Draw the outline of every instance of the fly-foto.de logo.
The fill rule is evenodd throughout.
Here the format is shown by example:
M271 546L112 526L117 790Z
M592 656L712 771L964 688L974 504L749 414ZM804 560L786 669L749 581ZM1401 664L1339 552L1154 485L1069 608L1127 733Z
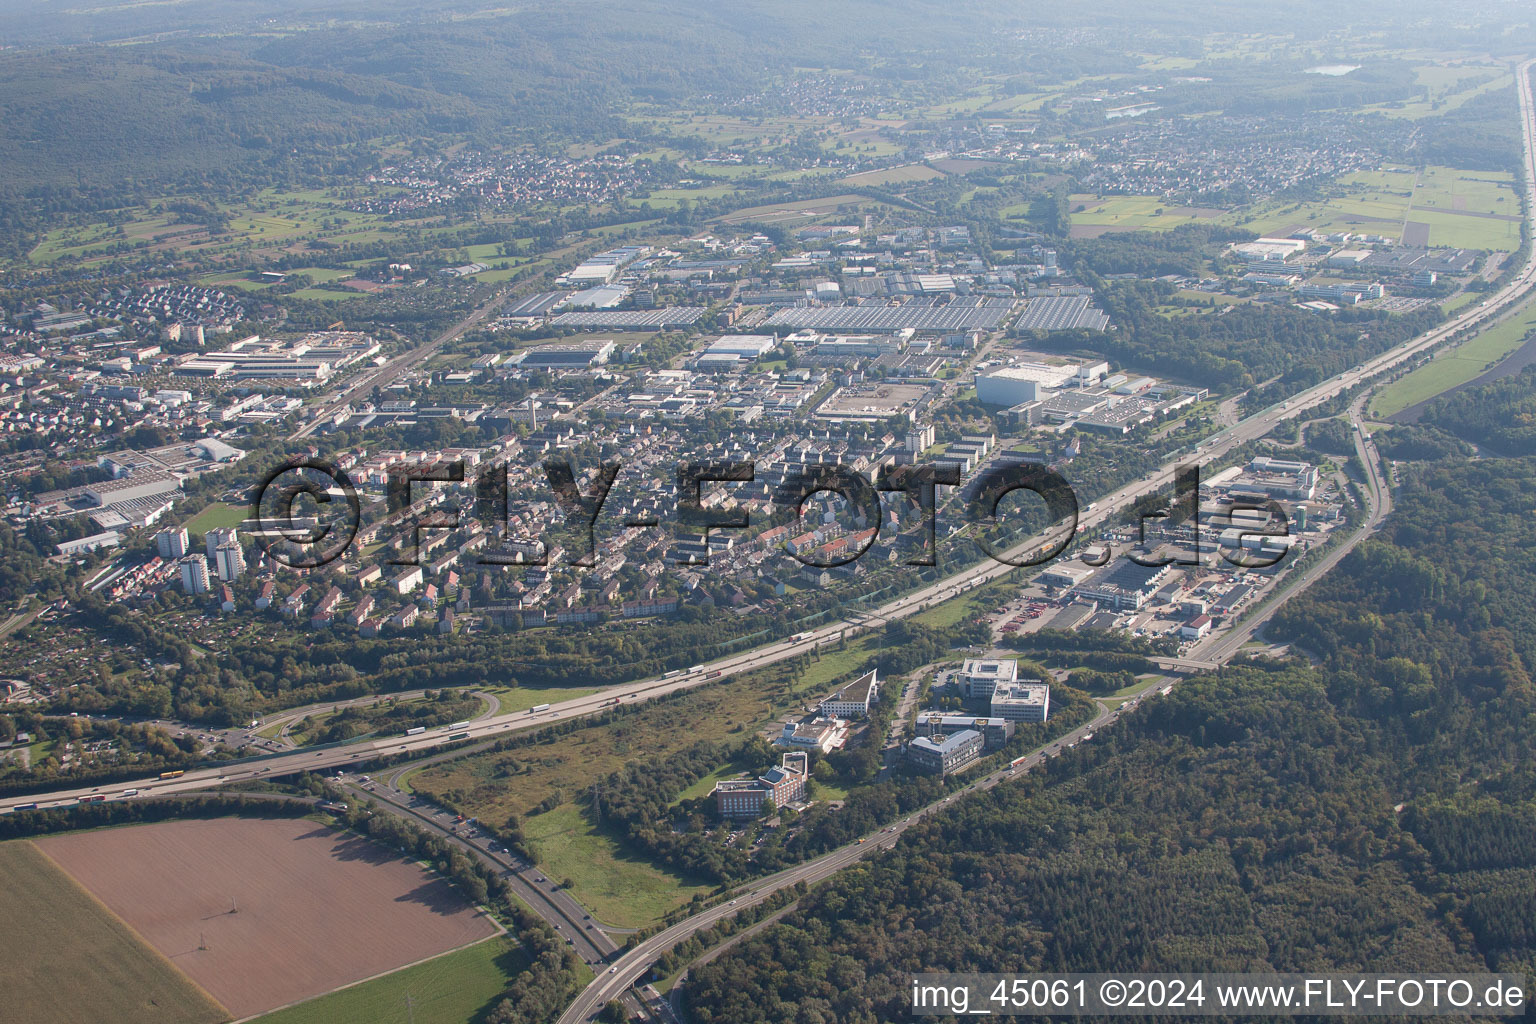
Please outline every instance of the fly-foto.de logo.
M709 507L704 500L706 486L751 483L757 476L754 462L681 462L676 466L674 526L702 532L705 553L680 565L707 565L708 537L714 531L796 526L813 498L836 495L854 521L866 524L834 552L783 545L784 552L808 567L833 568L859 560L881 541L881 493L899 496L920 514L920 550L903 564L920 567L937 565L939 487L960 485L960 470L952 465L884 466L872 477L846 464L816 464L787 471L772 491L771 511L755 523L747 510ZM345 470L314 459L284 465L267 474L255 490L245 531L276 561L295 568L318 568L348 554L362 531L362 502ZM1072 485L1055 469L1032 462L991 466L972 479L960 512L966 522L982 526L973 541L988 558L1017 567L1041 565L1060 557L1080 532L1081 509ZM488 532L506 528L509 520L508 464L496 462L470 477L462 461L394 465L387 475L388 518L368 529L374 532L391 529L406 540L389 564L416 565L422 532L462 529L474 516ZM1136 515L1140 544L1125 556L1143 565L1194 564L1201 549L1200 465L1192 463L1176 467L1172 501L1160 510ZM553 457L541 464L573 544L568 561L577 568L595 565L598 520L623 466L617 462L602 462L583 492L570 459ZM1000 546L987 537L985 529L996 525L1002 500L1017 492L1030 492L1042 500L1053 528L1042 543ZM1274 566L1286 552L1256 550L1242 539L1289 536L1288 518L1281 503L1271 499L1258 503L1229 505L1223 515L1259 511L1267 516L1261 527L1241 528L1233 551L1222 550L1222 558L1245 569ZM1149 553L1148 524L1185 526L1194 556ZM418 497L419 485L459 485L473 492L472 509L427 507ZM485 550L475 560L481 566L547 566L545 552ZM622 520L625 529L662 529L660 518L644 517ZM1088 564L1105 565L1113 551L1101 544Z

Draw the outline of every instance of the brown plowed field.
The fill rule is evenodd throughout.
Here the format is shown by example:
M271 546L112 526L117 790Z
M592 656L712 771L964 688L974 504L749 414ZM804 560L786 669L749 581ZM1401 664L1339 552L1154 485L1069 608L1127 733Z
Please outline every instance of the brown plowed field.
M234 1015L244 1017L308 998L493 935L499 929L444 883L375 844L307 821L232 819L179 821L50 837L36 841L37 846Z

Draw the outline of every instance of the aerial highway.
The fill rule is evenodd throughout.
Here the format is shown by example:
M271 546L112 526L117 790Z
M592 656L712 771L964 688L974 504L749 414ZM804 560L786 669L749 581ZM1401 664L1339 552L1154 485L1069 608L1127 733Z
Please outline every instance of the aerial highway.
M560 1018L560 1024L570 1024L593 1019L599 1009L640 981L655 958L697 932L789 885L819 881L879 849L891 847L910 824L942 808L957 796L980 789L990 789L1018 773L1025 773L1045 760L1090 739L1094 731L1116 721L1124 708L1134 707L1155 691L1167 692L1177 682L1167 677L1148 681L1128 702L1116 708L1103 701L1095 718L1037 750L1018 763L997 770L886 829L790 869L745 885L739 898L708 908L650 937L615 962L607 974L599 974ZM1367 396L1362 395L1352 403L1351 417L1356 427L1356 450L1366 468L1370 503L1366 521L1345 541L1333 548L1318 564L1307 568L1278 599L1270 602L1236 629L1210 638L1216 642L1198 653L1213 669L1233 657L1252 634L1277 611L1284 602L1310 586L1376 528L1391 508L1391 498L1374 448L1358 419Z
M560 1024L592 1021L603 1006L642 980L655 958L695 933L791 884L821 880L878 849L893 845L910 823L948 803L953 795L884 831L789 870L748 884L738 898L707 909L645 940L611 966L607 974L599 974L560 1017ZM1355 433L1356 450L1367 474L1368 509L1366 522L1346 541L1336 546L1316 565L1308 567L1280 597L1237 628L1219 636L1199 655L1216 663L1228 660L1281 604L1316 581L1378 526L1393 506L1379 458L1361 419L1366 398L1362 393L1348 410ZM1277 422L1295 415L1381 373L1473 321L1461 318L1286 402L1257 414L1229 429L1220 445L1223 450L1240 438L1260 437ZM1518 73L1520 105L1525 146L1528 223L1536 213L1536 122L1533 118L1530 71L1536 60L1521 64ZM1091 731L1117 718L1120 712L1102 706L1098 717L1036 752L1016 768L993 772L960 792L995 786L1017 771L1027 771L1044 759L1091 736ZM1528 291L1536 274L1536 260L1529 259L1515 279L1483 308L1493 308ZM1119 495L1100 503L1110 510L1128 504ZM1160 684L1153 682L1126 706L1132 706ZM1246 428L1267 422L1263 429L1251 434Z
M615 705L647 700L781 662L820 644L841 640L852 631L877 628L992 581L1014 570L1008 563L984 560L850 620L840 621L664 677L612 686L590 695L525 712L500 714L482 718L461 729L439 728L418 735L383 739L187 770L174 779L150 778L104 786L67 788L42 794L0 798L0 813L20 805L65 806L83 799L126 799L138 794L185 792L255 778L343 767L375 757L416 754L463 741L495 739L513 732L599 712ZM1146 477L1097 500L1097 507L1078 518L1087 529L1107 524L1142 496L1169 488L1177 466L1191 458L1215 459L1235 446L1262 437L1283 421L1295 418L1338 395L1385 374L1460 331L1494 319L1508 302L1528 294L1536 280L1536 260L1529 256L1510 282L1476 306L1419 336L1244 419L1205 440L1194 453L1183 453ZM1531 93L1530 71L1536 60L1521 63L1517 77L1526 169L1523 187L1527 225L1536 214L1536 106ZM1006 554L1013 558L1038 548L1054 535L1049 530L1012 547ZM489 315L494 301L430 344L438 344Z

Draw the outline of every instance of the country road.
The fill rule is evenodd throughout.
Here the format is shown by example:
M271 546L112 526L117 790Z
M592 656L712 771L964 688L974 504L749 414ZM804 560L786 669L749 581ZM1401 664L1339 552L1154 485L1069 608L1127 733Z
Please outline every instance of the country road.
M618 959L606 974L600 974L577 998L559 1019L560 1024L592 1020L601 1008L643 978L653 960L694 933L759 902L775 892L802 882L812 885L873 853L893 847L907 828L970 793L990 789L1017 774L1023 774L1078 743L1094 731L1118 719L1121 711L1101 705L1094 718L1032 752L1015 768L1000 768L976 780L892 825L814 859L740 886L729 900L706 909L644 940ZM1149 686L1168 684L1160 680Z
M1360 419L1367 396L1363 394L1352 403L1350 411L1351 419L1360 430L1356 434L1357 451L1367 471L1369 506L1366 520L1351 536L1329 551L1325 558L1288 583L1282 594L1262 607L1258 614L1232 631L1212 638L1220 642L1200 652L1201 658L1216 664L1223 663L1241 651L1244 644L1284 603L1311 586L1361 542L1372 534L1392 508L1391 493L1387 487L1374 445L1363 432ZM708 924L688 927L694 918L670 928L670 944L659 944L651 956L658 956ZM1093 721L1071 735L1078 736L1118 717L1114 710L1101 703L1101 712ZM1133 698L1146 695L1155 689L1176 684L1175 680L1157 679L1143 686ZM760 896L782 887L766 879L756 885ZM1072 741L1070 736L1042 748L1041 754L1060 750L1063 743ZM984 788L988 788L1010 773L1005 771L989 776ZM835 859L835 854L828 854L824 866L837 865L833 871L844 865ZM700 963L718 954L718 947L700 957ZM855 850L862 856L861 844L855 843L839 852ZM578 1009L577 1016L562 1016L562 1022L580 1021ZM614 974L615 982L626 972L621 970ZM1038 763L1035 758L1020 769ZM599 978L592 983L599 986L603 979ZM743 937L738 935L730 941L736 941Z

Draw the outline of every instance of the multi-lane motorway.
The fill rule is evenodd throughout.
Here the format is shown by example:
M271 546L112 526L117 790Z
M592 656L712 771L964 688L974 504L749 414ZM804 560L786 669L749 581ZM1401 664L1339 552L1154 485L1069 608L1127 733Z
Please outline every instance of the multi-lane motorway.
M500 737L514 731L597 712L613 704L647 700L728 676L761 668L803 653L810 646L840 639L850 631L877 628L1004 575L1014 567L989 559L852 619L827 625L800 635L801 639L782 640L707 664L688 673L607 688L589 696L556 704L540 712L493 715L460 730L437 729L418 736L366 742L333 749L276 756L254 763L190 770L175 780L146 779L113 787L73 788L38 796L0 798L0 812L20 804L58 805L104 793L107 799L120 798L124 790L138 790L140 794L189 791L256 777L332 768L375 757L423 752L453 742L449 736L477 740ZM1177 465L1187 461L1216 459L1231 448L1264 436L1280 422L1301 416L1318 405L1394 369L1459 332L1495 317L1506 304L1525 295L1536 282L1536 261L1529 257L1511 281L1479 304L1430 331L1335 376L1287 400L1253 414L1207 439L1195 452L1184 452L1145 478L1104 497L1078 521L1089 529L1106 524L1144 495L1169 489ZM1536 105L1533 101L1529 74L1535 60L1522 64L1517 75L1526 164L1525 197L1528 224L1536 209ZM1015 545L1007 554L1014 558L1041 546L1051 535L1043 534ZM488 305L447 333L451 337L490 313Z
M656 957L696 932L768 898L772 893L801 882L811 884L822 880L878 850L892 848L908 828L968 793L992 788L1017 774L1026 773L1047 759L1073 747L1118 718L1121 711L1101 704L1095 717L1029 755L1015 767L1000 768L886 828L815 859L747 884L731 899L704 910L656 934L636 945L590 983L559 1019L559 1024L569 1024L589 1020L610 1000L614 999L640 980Z
M501 846L500 842L483 829L426 800L370 777L351 774L344 776L341 784L358 803L371 803L375 810L386 812L435 833L496 872L517 897L563 934L585 962L595 964L606 960L619 948L600 926L556 881Z
M40 795L0 798L0 813L22 805L67 806L83 799L123 799L193 792L239 781L352 766L379 757L423 753L458 742L496 739L514 732L657 697L777 663L817 645L914 614L1012 571L1010 565L990 561L979 563L850 620L829 625L667 677L622 685L537 710L485 716L466 726L438 728L424 733L189 770L173 779L152 778L106 786L70 788ZM1442 325L1282 402L1237 422L1145 478L1102 499L1079 521L1088 529L1108 523L1142 496L1169 488L1178 462L1214 459L1337 396L1405 364L1459 332L1489 321L1536 285L1536 260L1529 258L1508 284ZM647 940L618 961L583 993L561 1021L584 1020L611 998L624 992L658 953L685 936L762 899L783 886L824 878L874 849L894 842L910 822L902 822L887 831L756 883L734 900L707 910ZM1517 77L1524 150L1527 219L1536 214L1536 105L1532 96L1529 61L1520 66ZM490 303L432 342L408 352L353 386L338 407L370 385L431 354L436 347L484 319L497 305ZM1355 445L1368 474L1370 506L1365 536L1392 507L1371 440L1358 428ZM1218 637L1199 652L1201 659L1219 663L1238 650L1263 617ZM1352 541L1333 550L1289 589L1292 594L1325 572L1354 545ZM1074 742L1118 713L1104 708L1098 718L1034 756L1038 760ZM582 919L580 951L595 958L612 952L607 936L595 937ZM556 899L538 898L551 912L568 920L580 908L562 907ZM1043 535L1022 542L1009 552L1011 557L1039 547L1048 538ZM969 788L990 788L1011 773L997 772ZM1362 401L1355 401L1350 416L1359 428ZM307 434L324 419L323 413L297 436ZM419 810L401 805L392 809L413 815Z
M590 983L560 1018L560 1024L574 1024L595 1019L598 1010L640 980L656 957L691 935L791 884L819 881L875 850L893 845L911 823L947 804L953 797L949 797L882 832L793 868L750 884L739 897L701 912L643 941ZM1417 339L1243 421L1223 432L1210 447L1212 455L1268 432L1274 424L1297 415L1383 373L1461 329L1485 319L1505 303L1528 292L1536 278L1536 259L1529 259L1514 280L1480 307ZM1391 497L1375 447L1362 423L1364 394L1351 403L1350 418L1356 433L1356 450L1367 473L1368 511L1364 527L1293 582L1283 596L1251 621L1221 637L1200 655L1218 662L1228 660L1281 603L1315 581L1375 529L1391 509ZM1517 72L1525 150L1528 223L1536 214L1536 107L1532 100L1530 71L1536 60L1523 63ZM960 792L988 788L1091 736L1092 731L1114 720L1120 712L1102 706L1098 717L1037 752L1016 769L997 771ZM1172 467L1164 467L1148 487L1146 482L1123 490L1100 504L1105 507L1099 522L1167 479ZM972 578L989 578L1004 569L982 567ZM935 587L966 586L963 574ZM889 606L884 617L899 617L898 610ZM1029 550L1036 538L1015 550Z
M1103 703L1094 719L1041 748L1017 766L998 770L892 826L811 861L750 884L737 899L707 909L647 939L613 964L607 974L597 976L560 1018L560 1024L571 1024L592 1019L594 1014L611 999L620 997L641 979L653 960L691 935L789 885L819 881L876 850L892 846L911 823L942 808L957 796L979 789L989 789L1017 773L1025 773L1046 759L1089 739L1095 731L1117 720L1122 709ZM1284 594L1245 624L1214 639L1218 642L1198 653L1214 667L1230 659L1283 602L1311 585L1374 530L1391 508L1391 498L1373 445L1359 420L1366 395L1352 402L1350 413L1355 428L1357 452L1366 468L1369 506L1363 526L1347 540L1329 551L1327 556L1290 582ZM1156 690L1173 686L1173 679L1160 679L1149 682L1123 707L1133 707Z
M459 730L440 728L416 736L377 740L317 751L302 751L251 762L190 770L173 780L146 779L110 786L65 789L36 796L0 798L0 812L20 804L66 805L82 798L120 799L131 789L142 795L193 791L247 779L334 768L381 756L421 753L459 740L496 739L515 731L598 712L614 704L648 700L724 677L768 666L797 655L814 645L839 640L851 630L871 629L908 616L1004 575L1014 567L986 560L852 619L819 627L795 639L781 640L701 666L697 671L611 687L588 696L555 704L541 711L492 715ZM1527 293L1536 281L1536 261L1528 259L1513 280L1483 302L1430 331L1267 409L1261 410L1212 436L1193 453L1185 452L1144 479L1123 487L1102 500L1079 520L1087 530L1107 523L1144 495L1169 489L1177 465L1190 459L1213 460L1235 446L1264 436L1282 421L1301 416L1317 406L1399 366L1456 333L1494 316L1506 303ZM1525 140L1527 211L1536 210L1536 105L1532 102L1528 62L1520 67L1520 107ZM1007 553L1012 558L1040 547L1050 535L1044 534L1021 542ZM466 329L475 316L454 329Z

